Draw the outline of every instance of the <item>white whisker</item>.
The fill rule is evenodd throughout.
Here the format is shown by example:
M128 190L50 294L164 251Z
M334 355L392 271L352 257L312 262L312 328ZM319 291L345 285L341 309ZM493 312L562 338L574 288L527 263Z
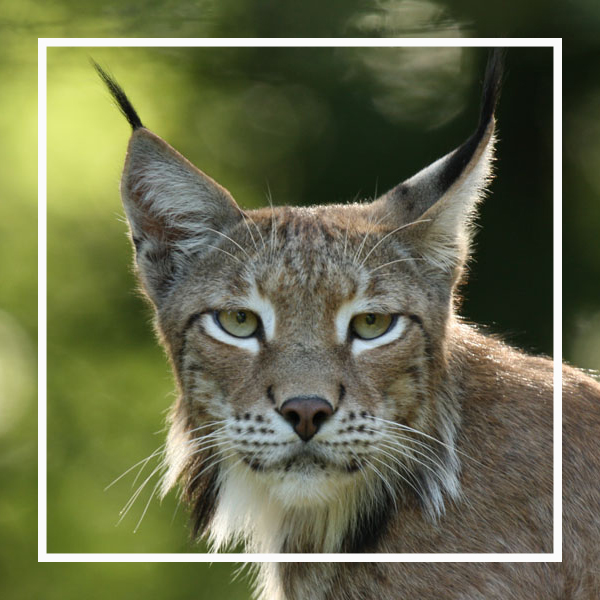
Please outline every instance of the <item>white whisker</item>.
M163 477L160 477L158 481L154 487L152 492L136 525L133 531L135 533L137 532L147 512L151 502L155 495L163 480Z
M408 431L421 436L425 438L435 442L453 451L457 450L452 446L430 435L411 427L394 421L388 420L378 417L372 415L368 415L370 419L386 424L390 428L394 428L399 429L403 431Z
M196 240L192 240L191 244L185 245L181 244L177 247L184 253L197 251L198 247L206 247L221 252L226 255L233 259L237 262L243 265L244 264L239 258L223 249L213 245L204 243L200 243Z
M216 421L212 421L195 428L187 431L188 435L202 430L210 427L214 427L217 425L225 425L227 422L226 418L222 420ZM225 427L221 427L220 429L225 429Z
M225 239L229 241L241 250L246 256L246 257L250 259L250 257L246 250L236 241L229 236L217 230L204 226L203 225L201 231L208 231L216 234L221 236Z
M401 479L414 490L416 494L420 497L423 502L425 502L422 492L407 478L412 475L412 473L405 464L400 461L395 457L379 448L378 447L377 451L382 454L390 458L406 473L407 477L401 474L398 470L393 468L388 464L384 461L374 456L370 457L374 460L376 460L387 467L389 469L397 476Z
M138 488L134 493L126 504L120 512L120 517L116 525L120 524L131 508L147 484L152 478L158 472L166 466L161 462L151 473Z
M270 248L269 261L272 262L274 254L275 248L275 228L276 224L274 207L273 205L270 188L268 186L268 193L267 197L269 205L271 209L271 220L270 243Z
M252 233L248 224L248 219L256 226L253 220L248 216L246 212L245 212L235 204L235 208L237 209L240 214L249 234L255 249L258 253L258 247L255 240L254 236ZM264 242L263 245L264 248Z
M163 451L165 447L165 444L162 444L151 454L147 457L139 461L125 471L104 488L104 491L106 491L119 481L139 465L143 465L142 470L149 461Z
M408 258L397 259L378 266L374 268L369 271L369 274L371 274L378 270L396 263L419 260L425 260L424 258L414 257L406 257Z
M366 464L371 468L380 479L387 488L389 492L395 508L397 511L396 495L394 491L386 477L381 473L369 459L365 459ZM373 456L371 456L370 459L376 460L388 468L390 467L387 464Z
M407 224L405 224L393 230L381 238L370 250L364 258L360 263L360 266L363 266L369 257L375 249L391 236L400 231L417 224L431 221L431 219L425 219L421 220L417 220Z
M193 483L209 470L213 468L220 463L224 461L237 455L237 453L235 450L231 450L229 448L220 450L217 454L213 456L209 463L204 465L202 469L197 473L189 483L187 487L192 487ZM229 454L223 455L223 451L229 451Z
M427 443L407 435L405 431L399 432L386 425L384 429L364 427L366 431L370 431L374 433L380 434L383 440L403 440L410 441L412 446L413 444L428 450L436 459L441 460L439 456L431 446Z
M410 461L419 465L431 472L435 477L439 479L440 483L444 484L445 480L440 473L431 466L414 457L412 453L404 450L406 448L400 444L392 444L383 442L385 443L381 443L380 448L384 448L400 454L405 457ZM445 472L445 468L440 464L436 462L433 462L434 465ZM387 455L387 452L382 451ZM389 456L393 458L390 454Z

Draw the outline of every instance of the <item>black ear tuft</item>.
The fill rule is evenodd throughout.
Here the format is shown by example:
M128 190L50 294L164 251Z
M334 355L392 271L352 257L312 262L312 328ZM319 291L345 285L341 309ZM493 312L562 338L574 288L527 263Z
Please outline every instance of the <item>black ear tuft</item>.
M448 158L445 168L440 174L441 189L445 191L453 184L463 171L486 136L489 127L494 125L494 113L499 99L502 82L505 48L493 48L490 52L487 64L482 92L479 122L476 131L458 148Z
M456 280L467 257L470 238L469 226L472 220L477 203L481 198L490 180L494 146L495 119L494 114L500 93L503 73L504 49L492 49L489 54L481 98L481 105L478 124L472 135L460 146L391 190L372 204L373 215L386 219L395 214L392 225L412 226L404 234L432 266L454 274Z
M118 107L129 123L134 131L143 127L143 125L137 113L130 102L125 93L118 83L99 66L96 62L92 60L92 63L95 69L107 87L111 95L116 102Z
M482 95L479 128L481 130L485 130L488 124L493 117L498 102L503 81L504 69L504 62L506 49L502 48L493 48L489 54L484 80Z

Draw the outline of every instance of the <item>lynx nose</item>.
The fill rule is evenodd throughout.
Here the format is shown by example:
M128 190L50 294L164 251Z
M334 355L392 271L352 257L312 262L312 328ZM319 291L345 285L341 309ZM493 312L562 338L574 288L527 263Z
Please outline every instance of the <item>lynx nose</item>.
M301 396L291 398L284 402L279 411L282 416L291 424L294 430L303 441L307 442L316 434L323 422L333 414L333 407L324 399L317 396Z

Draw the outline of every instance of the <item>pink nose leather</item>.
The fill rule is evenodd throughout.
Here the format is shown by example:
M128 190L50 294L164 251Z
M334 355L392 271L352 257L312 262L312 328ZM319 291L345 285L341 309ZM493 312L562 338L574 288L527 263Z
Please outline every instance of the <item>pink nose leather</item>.
M333 414L333 408L326 400L317 396L300 396L289 399L281 406L280 413L292 426L294 430L303 441L307 442L317 433L323 422Z

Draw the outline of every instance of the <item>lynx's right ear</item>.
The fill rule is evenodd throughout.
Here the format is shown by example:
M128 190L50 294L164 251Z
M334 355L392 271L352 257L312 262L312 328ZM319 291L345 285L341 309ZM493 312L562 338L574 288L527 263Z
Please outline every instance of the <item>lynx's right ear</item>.
M121 195L136 253L136 262L144 288L155 304L159 304L167 294L191 255L198 255L219 245L225 234L243 218L243 214L227 190L202 172L158 136L146 129L120 86L97 65L94 66L133 129L129 143L121 183Z
M418 255L435 268L451 274L457 279L468 255L470 240L470 227L476 207L490 181L495 137L495 109L499 97L503 72L503 49L493 49L489 58L484 81L479 122L476 131L460 146L391 190L371 205L373 216L397 229Z

